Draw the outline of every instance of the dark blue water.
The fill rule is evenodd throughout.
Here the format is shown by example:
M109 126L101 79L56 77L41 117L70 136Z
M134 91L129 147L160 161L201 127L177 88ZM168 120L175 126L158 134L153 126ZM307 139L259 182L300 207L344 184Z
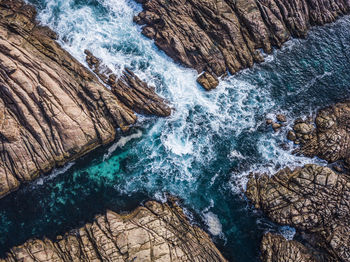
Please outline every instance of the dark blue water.
M300 165L313 162L323 163L319 160L294 156L290 153L294 146L285 140L284 131L275 134L265 124L265 118L278 113L285 113L291 119L305 116L316 109L348 98L350 77L350 45L349 16L334 24L312 30L307 40L293 40L287 43L283 49L266 58L266 62L222 81L217 89L211 92L204 92L196 83L196 72L175 64L154 46L153 42L140 35L140 28L132 23L132 17L142 9L132 1L120 0L77 1L71 0L31 0L39 8L39 19L60 34L60 43L80 61L84 62L84 49L88 48L118 73L125 66L131 67L142 79L156 86L158 92L170 101L175 110L172 116L166 119L140 117L138 124L128 134L120 135L115 143L99 149L69 165L29 184L25 185L18 191L0 200L0 255L4 255L11 246L20 244L32 237L54 236L80 226L108 208L118 211L129 211L148 199L165 200L167 192L181 198L181 204L194 222L209 232L220 249L230 261L258 261L260 239L265 231L275 231L292 238L293 230L275 225L251 207L242 194L248 175L251 171L272 172L281 167ZM281 144L289 145L289 150L282 149Z

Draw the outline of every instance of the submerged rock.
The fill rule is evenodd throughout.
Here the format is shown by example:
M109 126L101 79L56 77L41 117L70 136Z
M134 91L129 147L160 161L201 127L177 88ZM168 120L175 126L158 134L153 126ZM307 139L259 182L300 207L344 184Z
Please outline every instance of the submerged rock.
M141 32L148 37L154 39L156 45L177 62L189 67L196 69L199 73L205 71L213 78L224 75L228 71L233 74L242 69L252 66L254 62L260 62L264 60L262 54L258 49L262 49L267 53L271 53L273 46L279 47L292 36L305 37L310 25L320 25L331 22L341 15L349 13L350 9L350 2L345 0L245 0L227 1L223 0L213 1L203 1L193 0L189 1L175 0L140 0L144 10L133 20L141 25L145 25ZM206 83L201 76L200 82L207 89Z
M40 240L36 239L30 240L20 246L13 248L1 262L28 261L50 262L57 261L135 261L214 261L226 261L212 242L207 234L199 228L190 224L180 208L175 204L162 204L151 201L146 203L144 207L139 207L131 213L121 215L108 210L105 215L98 215L92 224L87 224L81 228L58 238L55 242L48 239Z
M303 121L297 120L293 128L297 138L295 142L300 145L300 148L294 152L303 154L310 157L317 156L331 163L342 159L346 165L350 165L350 102L344 102L342 103L338 103L332 106L319 110L313 124L310 119Z
M255 207L263 210L273 221L283 225L291 225L301 232L305 232L310 235L306 240L316 249L320 252L326 261L350 261L350 180L348 176L339 174L334 172L329 168L316 165L307 165L302 168L296 168L295 170L285 169L280 171L270 178L268 175L252 175L248 183L246 194L249 199L254 203ZM275 256L291 256L286 252L281 252L270 251ZM275 260L264 260L267 261L291 261L278 258ZM268 244L272 249L277 247L270 241Z
M144 82L137 77L131 70L125 69L122 76L117 79L116 75L112 73L111 69L104 65L101 60L96 57L89 51L85 49L86 59L89 66L98 76L103 82L111 87L113 92L123 103L137 112L143 114L161 116L165 117L171 115L171 109L161 97L157 95L155 91Z

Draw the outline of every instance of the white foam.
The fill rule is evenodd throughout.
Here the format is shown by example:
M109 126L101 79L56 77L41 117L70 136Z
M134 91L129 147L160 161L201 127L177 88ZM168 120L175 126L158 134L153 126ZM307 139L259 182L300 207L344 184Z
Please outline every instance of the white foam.
M105 153L103 157L103 161L107 160L117 148L121 148L125 146L128 142L134 139L140 138L142 136L142 132L139 130L137 130L137 132L128 136L123 136L115 143L110 147L108 149L107 153Z
M215 236L220 236L218 235L222 234L222 225L217 215L212 212L208 211L210 212L204 213L204 217L206 222L206 224L210 233Z
M52 170L50 174L46 176L43 176L38 179L33 183L36 185L43 185L44 183L45 182L53 179L59 175L64 173L68 171L75 163L76 162L70 162L60 168L56 168Z
M283 237L287 240L293 240L294 237L296 233L296 229L292 227L288 226L281 226L279 229L279 231Z
M242 153L236 150L232 150L229 155L229 158L234 159L242 159L246 158L241 154Z

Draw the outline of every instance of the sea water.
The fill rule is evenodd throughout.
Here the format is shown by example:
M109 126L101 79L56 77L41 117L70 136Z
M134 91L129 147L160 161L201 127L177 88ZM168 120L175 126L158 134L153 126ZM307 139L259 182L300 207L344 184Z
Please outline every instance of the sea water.
M294 39L286 43L283 48L266 57L266 62L222 79L216 90L205 92L196 82L197 73L175 63L155 46L153 41L142 36L140 27L132 22L133 16L141 11L142 7L131 0L29 0L38 8L38 18L42 24L49 26L59 34L59 43L84 65L84 50L88 49L105 62L119 76L124 67L131 68L141 79L154 86L159 94L167 99L174 110L169 118L160 118L139 116L139 122L126 134L119 133L116 141L87 155L28 184L22 186L19 190L0 200L0 255L4 256L11 246L20 244L30 238L54 237L93 220L95 215L109 209L121 212L129 211L150 198L165 202L168 194L177 196L191 222L200 226L209 233L226 258L232 261L259 261L259 245L262 235L268 231L280 233L291 240L296 232L293 228L277 226L249 204L243 193L249 173L257 172L273 174L276 170L288 166L292 167L310 163L326 164L318 158L311 159L293 155L291 151L295 148L285 137L293 119L309 115L317 109L349 98L350 68L350 17L345 17L333 24L312 29L307 39L301 40ZM264 123L266 119L278 113L286 114L288 118L287 127L276 133Z

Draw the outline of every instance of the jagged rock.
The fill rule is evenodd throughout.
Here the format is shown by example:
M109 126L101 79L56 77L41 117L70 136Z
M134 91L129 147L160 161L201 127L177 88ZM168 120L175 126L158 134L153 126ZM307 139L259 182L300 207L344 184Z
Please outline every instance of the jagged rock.
M277 121L282 122L287 122L287 119L285 115L283 114L277 114L276 117Z
M272 127L275 132L276 132L283 126L281 124L277 123L272 123Z
M19 0L0 0L0 158L0 198L15 189L24 181L32 180L41 173L47 172L56 165L61 165L101 145L113 141L117 127L126 130L136 121L136 117L131 109L126 106L109 90L102 85L94 75L59 46L55 41L58 36L48 28L38 25L35 21L35 9Z
M291 141L295 141L296 140L296 136L295 132L294 132L290 130L287 135L287 139Z
M97 216L92 224L87 224L79 229L60 237L55 242L48 239L40 240L36 239L27 241L24 245L13 248L1 262L30 261L46 262L73 261L145 261L159 262L176 261L226 261L212 242L207 234L197 227L190 224L180 208L175 204L162 204L152 201L146 203L144 207L140 207L131 213L122 215L109 211L104 215Z
M211 74L207 72L202 73L197 79L197 82L208 91L217 87L219 83L218 79L214 76Z
M212 76L222 76L228 71L233 74L242 69L252 66L254 62L263 62L263 57L258 49L262 48L265 52L270 53L273 46L279 47L292 36L305 37L311 25L320 25L334 21L337 17L350 12L350 2L346 0L245 0L227 1L223 0L209 1L192 0L188 1L178 0L138 0L142 3L144 11L134 18L134 21L141 25L145 25L141 32L148 37L154 39L156 45L176 61L186 66L194 68L199 72L207 71Z
M274 123L272 119L268 118L266 120L266 124L268 125L272 125Z
M327 261L350 261L350 180L348 176L339 174L334 172L329 168L315 165L306 165L302 168L297 168L293 171L287 168L280 171L270 178L268 175L252 175L248 183L246 196L254 203L255 207L261 209L274 221L280 224L293 226L300 231L313 235L315 248L320 248L326 252Z
M114 94L126 105L139 113L160 116L168 116L172 113L170 107L166 105L165 100L158 96L152 88L148 87L148 85L137 77L131 70L125 69L122 76L117 79L116 75L112 73L111 69L104 65L101 60L96 57L89 51L85 49L86 59L89 66L98 76L103 82L111 87Z
M287 240L282 236L274 234L268 233L264 235L262 240L260 249L261 251L261 258L263 262L315 262L317 261L313 256L309 250L303 245L300 242L292 240Z
M331 163L342 159L348 166L350 163L350 102L344 102L342 103L338 103L334 105L318 111L317 115L315 119L315 123L313 123L308 119L304 121L297 120L293 128L297 137L296 142L301 145L299 150L294 151L310 157L317 156Z

